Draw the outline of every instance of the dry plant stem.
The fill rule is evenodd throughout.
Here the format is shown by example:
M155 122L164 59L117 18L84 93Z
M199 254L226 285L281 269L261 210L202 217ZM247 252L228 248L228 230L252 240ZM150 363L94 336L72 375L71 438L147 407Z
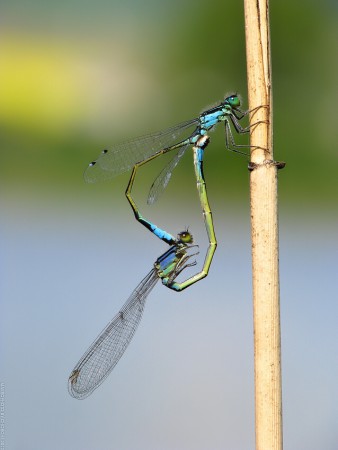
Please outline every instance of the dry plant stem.
M277 193L277 168L273 161L272 116L272 102L268 0L244 0L245 16L249 109L265 104L268 108L260 108L251 119L252 123L265 121L256 127L252 127L251 144L258 147L252 149L251 156L252 170L250 174L252 243L254 324L255 394L256 450L282 450L282 416L281 371L280 324L279 289Z

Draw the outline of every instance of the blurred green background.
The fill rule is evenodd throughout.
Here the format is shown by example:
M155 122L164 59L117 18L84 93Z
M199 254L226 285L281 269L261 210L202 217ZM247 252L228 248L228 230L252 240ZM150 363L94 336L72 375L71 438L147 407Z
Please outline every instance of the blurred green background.
M68 396L65 382L75 362L149 269L164 247L134 221L124 197L128 173L107 184L85 185L82 176L85 167L105 148L124 140L164 128L192 118L230 92L238 91L247 107L243 3L237 0L185 1L43 1L9 1L1 7L0 97L3 264L1 331L6 367L2 370L6 396L6 449L169 449L239 449L254 448L253 369L251 307L249 195L246 158L225 151L222 126L213 135L205 157L205 171L219 244L209 278L178 296L160 286L154 291L144 322L121 366L90 399L78 403ZM275 159L288 162L279 175L283 355L284 431L286 449L337 449L337 346L337 151L338 7L336 1L287 2L270 2L272 51ZM148 217L174 234L188 225L203 249L207 246L193 176L191 157L188 151L166 192L156 207L145 207L145 194L164 161L157 161L140 176L138 201Z
M237 1L204 3L180 2L98 2L16 2L6 8L2 29L1 74L1 121L3 145L2 180L14 190L24 185L26 190L62 190L79 189L81 171L104 147L128 138L163 128L195 116L208 105L221 100L227 91L239 91L246 101L246 74L243 14L243 5ZM336 30L337 4L325 1L319 9L316 2L308 2L304 13L304 4L271 2L271 24L275 119L275 156L288 162L288 167L281 177L281 195L294 204L319 202L329 209L337 194L335 145L338 135L336 123L337 86ZM227 155L231 168L217 163L224 152L221 143L224 137L220 134L219 144L208 155L208 181L227 177L229 187L236 185L233 196L246 189L246 184L237 181L243 169L243 159ZM224 197L224 192L219 188L214 195ZM180 180L177 176L176 189L181 189Z

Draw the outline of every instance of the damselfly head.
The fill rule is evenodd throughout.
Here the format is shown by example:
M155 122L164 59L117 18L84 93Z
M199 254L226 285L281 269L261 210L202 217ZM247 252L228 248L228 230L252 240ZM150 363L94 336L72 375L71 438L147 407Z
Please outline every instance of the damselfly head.
M183 243L185 244L189 244L193 243L193 237L191 233L187 230L186 230L179 233L178 233L177 237L178 241Z
M224 101L224 103L229 104L231 107L236 108L240 107L241 105L240 97L236 94L232 94L232 95L226 97Z

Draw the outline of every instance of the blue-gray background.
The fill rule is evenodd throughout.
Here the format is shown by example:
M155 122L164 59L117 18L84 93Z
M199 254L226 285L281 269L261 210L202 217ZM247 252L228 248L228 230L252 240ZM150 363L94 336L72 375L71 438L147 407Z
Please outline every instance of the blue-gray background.
M1 380L4 384L6 450L110 450L209 450L254 448L253 347L248 176L245 158L225 152L223 129L214 133L205 158L205 170L219 244L208 278L178 295L158 285L150 295L142 323L130 348L108 380L88 399L76 402L67 392L67 378L77 360L147 272L165 246L135 222L123 195L129 175L122 176L110 183L89 186L83 183L82 170L105 146L189 119L230 91L238 90L246 100L246 87L243 6L240 1L183 2L127 1L14 2L2 7L0 92L2 209L1 352ZM284 443L288 450L337 450L338 380L337 235L337 62L336 53L338 9L335 1L298 3L288 1L271 3L272 49L276 159L287 161L287 168L279 173L281 305L283 370ZM157 162L140 174L137 199L145 214L173 234L189 226L201 248L200 264L207 243L194 182L191 158L189 151L164 196L155 207L145 207L146 191L162 164Z

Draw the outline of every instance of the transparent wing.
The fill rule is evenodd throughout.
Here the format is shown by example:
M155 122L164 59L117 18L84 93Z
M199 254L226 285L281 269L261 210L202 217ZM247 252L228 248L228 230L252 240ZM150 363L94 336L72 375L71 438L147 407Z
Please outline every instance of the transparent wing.
M150 189L147 201L148 204L152 204L156 202L159 197L160 197L167 186L172 176L172 172L177 165L184 154L186 150L190 144L187 144L179 149L178 153L174 156L164 168L155 180Z
M154 268L141 282L135 289L122 308L119 312L105 328L76 365L69 378L68 386L69 392L72 396L78 399L82 399L90 395L106 378L115 366L123 354L130 342L138 326L142 316L145 305L146 298L155 285L159 278Z
M198 124L199 119L194 119L179 124L166 130L145 136L119 144L101 153L98 159L89 164L84 174L84 178L86 182L91 183L101 180L108 180L118 175L131 169L136 163L144 160L153 155L162 149L169 147L183 140L191 134L187 133L183 136L184 132L191 127Z

